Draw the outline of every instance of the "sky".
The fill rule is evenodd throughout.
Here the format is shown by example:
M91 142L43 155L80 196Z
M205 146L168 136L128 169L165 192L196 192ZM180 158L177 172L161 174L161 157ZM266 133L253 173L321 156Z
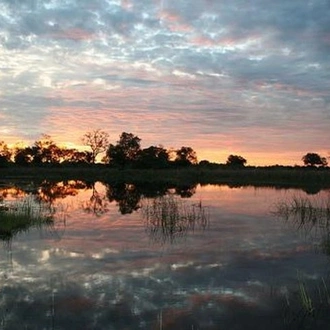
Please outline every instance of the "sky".
M82 148L82 137L88 130L101 129L109 133L111 142L115 143L123 131L140 136L142 148L158 144L168 148L192 147L197 153L199 160L207 159L214 162L225 162L230 153L244 156L250 165L302 165L301 157L308 152L316 152L326 157L330 156L330 2L326 0L192 0L0 0L0 139L10 144L21 141L30 144L39 139L42 134L48 134L60 145Z

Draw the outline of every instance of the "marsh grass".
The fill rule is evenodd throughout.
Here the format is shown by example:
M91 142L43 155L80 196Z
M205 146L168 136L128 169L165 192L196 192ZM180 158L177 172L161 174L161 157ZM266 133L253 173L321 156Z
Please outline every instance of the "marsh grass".
M312 240L317 250L330 256L330 194L324 198L311 198L295 196L290 200L283 201L276 204L273 214L283 219L297 230L303 233L308 239Z
M0 239L4 241L9 241L16 235L22 232L25 232L31 228L34 227L40 228L44 226L51 226L54 224L54 220L55 208L49 205L45 205L44 203L37 203L31 198L25 198L25 199L6 204L1 206L0 211Z
M301 273L298 272L298 283L296 292L291 294L291 299L286 299L285 317L285 321L290 328L294 323L300 329L324 328L325 324L327 326L330 320L330 291L327 283L330 279L308 280L304 279ZM297 230L301 231L309 238L313 239L317 246L324 253L330 256L330 194L326 198L309 198L296 196L289 200L283 201L277 204L274 213L294 226Z
M202 231L209 225L209 213L207 208L203 206L201 201L196 204L189 204L172 195L167 195L165 196L159 197L142 204L142 214L144 219L145 219L147 231L154 240L163 243L169 242L172 243L177 239L186 235L188 231L194 231L197 225Z
M328 231L330 228L330 194L327 199L316 199L312 200L308 198L303 197L295 196L290 200L282 201L276 204L273 214L293 223L297 229L301 229L308 232L314 228Z
M287 326L298 325L299 329L323 328L329 324L330 318L329 310L330 308L330 294L328 285L323 277L316 282L308 282L303 278L302 274L298 272L297 280L298 282L298 286L297 291L291 294L291 297L286 299L285 310L285 322Z

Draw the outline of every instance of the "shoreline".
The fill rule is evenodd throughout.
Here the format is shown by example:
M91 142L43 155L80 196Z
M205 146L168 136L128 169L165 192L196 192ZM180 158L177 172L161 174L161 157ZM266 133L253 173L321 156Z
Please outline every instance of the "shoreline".
M242 168L216 167L210 167L194 166L183 168L149 169L120 169L112 168L102 165L93 165L95 166L60 167L16 167L0 168L0 180L9 181L20 181L25 180L42 181L46 180L57 181L79 180L84 181L100 181L114 184L121 183L142 184L144 183L188 185L195 184L225 184L235 186L280 186L284 188L297 187L295 188L314 187L320 189L330 189L330 168L282 167L278 166L272 167L246 167Z

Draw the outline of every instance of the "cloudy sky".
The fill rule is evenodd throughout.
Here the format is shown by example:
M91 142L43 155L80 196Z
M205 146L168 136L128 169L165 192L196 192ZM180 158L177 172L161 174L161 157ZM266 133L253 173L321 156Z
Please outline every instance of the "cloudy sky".
M21 141L32 143L44 133L49 134L57 143L80 146L82 134L90 130L100 128L110 133L111 142L115 142L123 131L134 133L142 139L142 147L161 144L168 147L192 146L200 158L224 163L230 153L243 155L250 164L302 164L301 157L307 152L317 152L324 156L330 156L330 2L326 0L189 0L0 0L0 140L10 143Z

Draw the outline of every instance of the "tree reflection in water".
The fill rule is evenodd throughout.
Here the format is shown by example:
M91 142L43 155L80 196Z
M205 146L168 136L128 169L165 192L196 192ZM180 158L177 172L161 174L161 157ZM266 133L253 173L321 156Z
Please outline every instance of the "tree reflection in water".
M120 213L123 214L129 214L139 209L140 207L139 203L141 198L141 194L135 185L131 184L119 183L121 184L111 185L113 186L107 185L106 194L109 201L111 202L115 201L118 205Z
M150 184L138 185L121 183L113 185L106 184L106 194L109 201L111 202L115 201L118 205L120 213L123 214L129 214L140 209L141 205L141 198L157 198L165 195L173 189L169 185L163 184ZM189 186L178 186L174 187L174 192L182 197L190 198L196 191L196 185L191 185Z
M156 198L170 193L178 195L183 198L190 198L196 193L196 185L179 185L175 186L164 183L149 183L143 184L121 183L114 184L112 183L100 183L105 186L105 192L97 189L96 182L92 182L77 180L56 181L44 180L27 184L22 184L21 187L8 187L0 188L0 198L4 199L9 196L14 199L21 198L28 195L32 195L37 203L43 203L49 205L53 205L59 201L71 196L76 196L82 191L91 191L91 196L81 203L81 207L85 212L100 216L109 211L109 204L114 202L118 205L118 209L121 214L130 214L138 210L141 206L141 198Z
M93 183L88 184L88 189L92 189L92 194L89 200L83 201L82 206L83 210L88 213L91 213L98 217L104 214L109 211L108 204L108 200L106 196L97 191L95 182L91 182Z
M85 182L77 180L71 180L58 182L52 181L44 180L40 185L35 193L36 199L45 202L52 204L59 199L63 199L68 196L76 196L81 189L86 189L87 185Z

